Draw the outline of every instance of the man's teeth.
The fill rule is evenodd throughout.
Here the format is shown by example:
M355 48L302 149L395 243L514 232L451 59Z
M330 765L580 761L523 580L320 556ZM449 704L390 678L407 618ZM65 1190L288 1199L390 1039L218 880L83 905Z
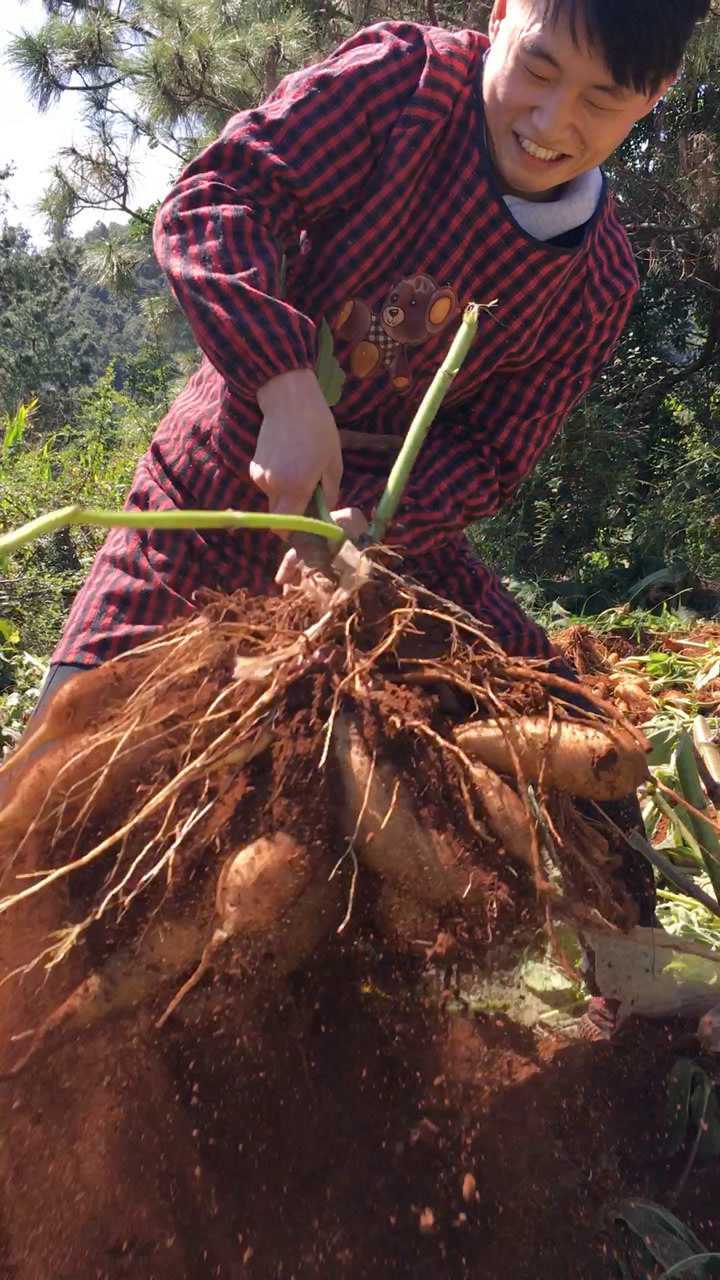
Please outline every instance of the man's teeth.
M552 161L561 157L563 153L548 150L537 145L522 136L517 135L521 146L527 153L536 158L546 161Z

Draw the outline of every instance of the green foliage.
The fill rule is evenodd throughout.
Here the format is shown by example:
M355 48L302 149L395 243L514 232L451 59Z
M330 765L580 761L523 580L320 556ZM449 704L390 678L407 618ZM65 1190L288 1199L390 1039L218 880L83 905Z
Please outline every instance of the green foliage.
M552 596L552 583L562 578L575 585L574 605L584 598L591 612L599 612L615 600L628 599L647 575L666 566L675 566L680 594L684 578L720 579L720 521L716 481L720 448L720 410L711 372L696 375L695 383L665 398L642 422L633 422L622 403L612 407L614 365L603 377L591 398L571 416L557 445L546 455L513 504L472 531L472 541L481 555L509 574L547 581ZM650 377L652 362L638 361L637 379ZM623 347L633 342L632 331Z
M112 365L95 385L84 391L75 423L8 451L0 459L0 528L8 529L55 508L80 502L86 505L122 506L138 457L143 452L155 426L155 408L140 405L113 387ZM0 616L13 633L2 631L5 690L12 685L7 667L23 666L25 653L46 659L57 640L70 603L85 576L103 535L98 530L61 530L12 557L0 581Z
M84 263L85 270L89 278L102 288L107 289L117 298L137 294L137 270L148 255L144 246L129 238L124 230L112 227L105 236L94 239L85 248Z
M664 1207L645 1200L628 1200L606 1208L603 1215L605 1227L611 1239L617 1274L625 1280L669 1280L670 1276L683 1277L687 1280L705 1280L720 1275L720 1254L706 1254L703 1244L691 1230Z
M318 381L329 407L333 407L340 400L345 380L345 375L334 354L334 343L332 333L325 319L319 329L318 348L318 356L315 370Z
M681 1058L676 1061L669 1076L667 1088L665 1124L665 1151L669 1157L679 1153L688 1142L694 1140L697 1144L696 1155L699 1160L716 1159L720 1154L720 1098L711 1079L697 1063L689 1059Z
M3 432L2 450L3 458L7 458L10 451L21 443L25 435L28 426L38 406L38 401L35 399L26 405L20 405L14 415L7 415L4 423Z
M8 641L0 626L0 757L16 744L39 695L46 670L46 663L32 655L19 649L13 639L20 634L14 628Z
M659 925L665 932L716 950L720 950L720 919L693 899L675 891L659 887L658 892L658 904L656 913ZM708 877L697 877L696 882L700 888L709 894L713 891ZM657 845L659 849L664 845Z
M39 401L30 434L35 436L58 429L75 420L85 391L113 363L116 389L122 390L139 355L145 363L147 386L150 366L154 368L158 405L166 409L169 389L187 358L194 358L195 349L186 326L165 288L148 246L130 237L125 229L100 225L81 241L65 240L38 251L22 229L0 225L0 413L14 415L18 405Z

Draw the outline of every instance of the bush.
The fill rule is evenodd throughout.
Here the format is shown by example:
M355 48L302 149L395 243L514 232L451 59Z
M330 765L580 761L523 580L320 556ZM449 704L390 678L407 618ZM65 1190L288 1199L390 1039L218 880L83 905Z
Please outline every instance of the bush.
M22 430L17 430L17 415L4 423L5 448L0 461L0 528L12 528L50 510L77 503L103 507L121 507L139 458L147 446L156 424L156 408L138 405L113 387L114 372L112 365L94 387L83 394L78 421L49 436L33 438L32 415L27 416ZM103 539L103 530L61 529L12 556L0 580L0 619L4 620L0 682L0 703L7 713L10 691L19 693L20 701L11 705L16 708L31 691L35 661L45 660L56 643L69 607Z

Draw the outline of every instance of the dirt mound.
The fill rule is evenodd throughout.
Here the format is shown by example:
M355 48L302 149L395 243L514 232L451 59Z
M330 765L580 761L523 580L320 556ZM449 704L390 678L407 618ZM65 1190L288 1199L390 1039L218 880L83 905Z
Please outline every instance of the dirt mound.
M495 1013L473 1018L440 1012L404 972L355 947L308 969L279 1005L271 1001L251 1034L219 1022L199 1039L169 1026L158 1058L126 1020L94 1031L85 1046L79 1078L77 1053L68 1045L13 1086L15 1104L0 1167L11 1210L6 1216L6 1277L90 1280L140 1276L145 1280L237 1280L397 1277L401 1280L499 1280L508 1274L515 1280L608 1280L611 1244L599 1231L602 1206L633 1194L663 1201L680 1172L660 1157L660 1120L674 1047L665 1029L641 1030L617 1048L537 1038ZM711 1167L691 1179L676 1210L710 1246L720 1240L715 1176Z
M200 617L65 687L24 754L45 749L1 816L0 1033L9 1144L0 1161L9 1262L17 1279L135 1274L178 1280L180 1276L364 1274L376 1262L384 1274L464 1274L466 1227L478 1205L469 1191L455 1213L460 1161L439 1198L428 1191L422 1142L438 1128L425 1101L444 1074L444 1020L435 1011L417 1012L415 993L396 979L394 965L492 963L503 943L518 951L561 918L617 929L636 919L599 802L630 794L645 774L645 743L612 707L593 699L578 713L574 689L542 664L510 659L488 639L479 623L381 566L355 559L340 585L316 582L280 601L212 597ZM356 1106L359 1164L374 1225L356 1229L348 1209ZM338 1059L338 1093L324 1052L313 1066L313 1036L330 1034L337 1054L344 1027L352 1058ZM374 977L358 991L358 956L391 957L389 994ZM514 1050L492 1048L486 1076L514 1083ZM410 1113L396 1092L404 1079L412 1099L412 1135L400 1133ZM375 1030L361 1011L366 997L380 1009ZM278 1230L281 1199L295 1234ZM464 1152L464 1120L449 1143ZM329 1164L311 1136L327 1135ZM149 1137L138 1168L132 1161L146 1131ZM295 1178L312 1188L292 1200ZM316 1000L307 965L324 991ZM53 1207L38 1218L38 1197Z
M611 652L600 637L592 632L587 626L575 625L552 634L553 643L558 650L573 667L581 677L592 675L609 673L612 668L613 660Z
M625 668L625 660L644 650L641 642L634 646L626 637L618 634L596 635L585 625L576 625L553 634L553 643L582 678L584 683L599 699L614 706L630 723L639 726L647 723L657 711L657 704L650 691L650 683L642 674Z

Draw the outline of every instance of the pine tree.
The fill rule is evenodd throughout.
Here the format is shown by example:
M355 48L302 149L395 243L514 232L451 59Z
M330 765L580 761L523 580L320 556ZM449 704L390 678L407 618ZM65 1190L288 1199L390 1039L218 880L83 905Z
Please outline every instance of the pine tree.
M48 20L37 32L20 34L11 43L10 55L39 111L46 111L65 94L80 95L92 142L63 149L43 204L48 221L60 233L80 208L125 212L149 228L154 211L137 208L132 192L133 148L141 137L151 148L163 147L180 166L216 135L233 113L262 101L284 75L325 52L361 26L392 15L453 23L480 20L486 5L452 1L440 15L433 0L417 5L382 5L373 0L197 0L44 0Z

